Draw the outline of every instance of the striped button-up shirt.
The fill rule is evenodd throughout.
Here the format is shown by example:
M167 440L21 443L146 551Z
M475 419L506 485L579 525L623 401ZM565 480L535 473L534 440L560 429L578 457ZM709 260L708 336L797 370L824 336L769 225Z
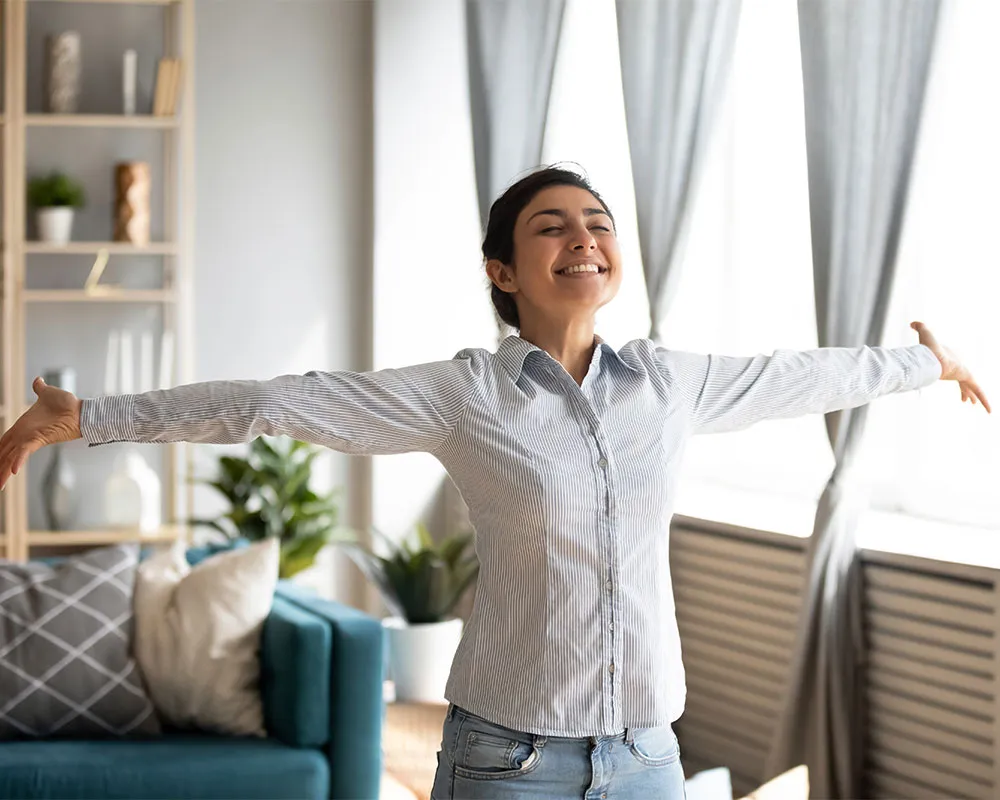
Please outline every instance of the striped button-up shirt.
M481 569L472 612L453 662L445 696L450 701L499 725L544 735L577 737L618 734L626 727L651 727L675 721L684 709L685 681L668 558L668 538L676 483L688 436L740 429L763 420L829 412L863 405L884 394L921 388L940 378L940 362L926 346L831 348L736 357L680 352L635 339L617 351L597 337L589 370L580 386L552 356L520 337L510 336L494 351L466 348L449 360L370 372L318 371L260 381L221 381L192 384L167 390L86 400L82 406L81 433L91 445L116 441L233 443L280 433L351 454L431 453L445 466L468 505Z

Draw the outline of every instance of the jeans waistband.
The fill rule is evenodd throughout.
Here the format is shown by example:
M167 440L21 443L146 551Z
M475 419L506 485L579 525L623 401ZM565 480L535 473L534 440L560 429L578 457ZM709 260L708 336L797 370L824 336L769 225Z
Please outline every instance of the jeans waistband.
M619 732L612 735L596 735L577 737L546 736L508 729L525 736L530 736L544 739L559 739L589 743L595 745L600 741L621 741L630 746L634 741L634 728L625 727ZM449 703L447 713L447 720L451 721L457 711L468 717L501 728L506 727L479 716L453 703Z

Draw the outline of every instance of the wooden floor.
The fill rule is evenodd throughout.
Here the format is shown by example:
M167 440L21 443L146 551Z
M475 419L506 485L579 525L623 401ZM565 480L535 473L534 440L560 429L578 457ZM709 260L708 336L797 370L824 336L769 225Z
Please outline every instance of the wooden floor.
M389 702L386 706L386 715L383 731L383 761L388 780L383 780L383 792L380 800L410 799L428 800L436 768L436 754L440 746L442 729L447 705ZM410 794L400 793L400 789L409 790ZM385 794L389 790L396 794Z

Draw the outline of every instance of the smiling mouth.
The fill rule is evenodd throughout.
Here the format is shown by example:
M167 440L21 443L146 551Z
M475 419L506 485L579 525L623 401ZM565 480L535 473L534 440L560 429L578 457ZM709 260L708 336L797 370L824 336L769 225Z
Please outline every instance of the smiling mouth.
M595 275L607 273L608 268L602 265L591 264L584 264L580 265L571 265L556 271L556 275L565 276Z

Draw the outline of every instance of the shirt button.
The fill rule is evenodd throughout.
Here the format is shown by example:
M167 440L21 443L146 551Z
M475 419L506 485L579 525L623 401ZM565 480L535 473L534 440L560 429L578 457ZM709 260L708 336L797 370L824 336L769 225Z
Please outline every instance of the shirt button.
M606 589L610 592L613 588L613 584L611 580L608 580L605 585Z
M601 458L598 462L598 464L601 468L605 468L608 466L608 462L605 458Z
M614 675L615 670L615 666L612 662L609 666L609 672Z

